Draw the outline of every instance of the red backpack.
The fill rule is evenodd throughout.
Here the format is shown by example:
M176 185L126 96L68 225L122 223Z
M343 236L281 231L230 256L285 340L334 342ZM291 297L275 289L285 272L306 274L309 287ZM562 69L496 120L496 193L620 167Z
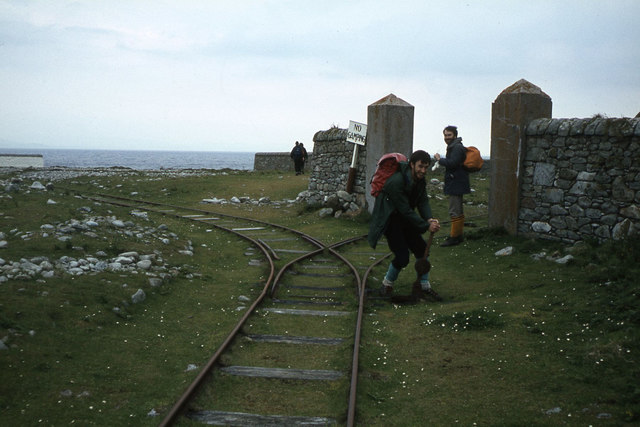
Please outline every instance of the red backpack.
M398 170L399 162L403 161L407 162L407 157L400 153L387 153L380 158L377 164L376 170L371 180L371 196L377 197L382 190L388 178Z

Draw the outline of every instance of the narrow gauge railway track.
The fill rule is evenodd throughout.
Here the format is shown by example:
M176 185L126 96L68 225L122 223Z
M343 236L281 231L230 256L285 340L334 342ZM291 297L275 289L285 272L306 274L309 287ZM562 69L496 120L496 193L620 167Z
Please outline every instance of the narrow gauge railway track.
M328 246L313 237L286 227L261 221L203 210L97 193L80 196L90 200L157 213L195 222L234 234L259 248L268 262L269 273L262 291L162 421L161 426L197 422L219 425L354 425L355 417L359 348L365 297L365 283L370 272L384 257L378 259L364 243L364 235ZM357 261L355 266L346 256Z

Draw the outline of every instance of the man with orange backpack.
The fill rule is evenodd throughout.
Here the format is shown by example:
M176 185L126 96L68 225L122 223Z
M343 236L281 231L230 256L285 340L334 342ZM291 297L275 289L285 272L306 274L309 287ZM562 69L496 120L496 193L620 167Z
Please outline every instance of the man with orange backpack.
M433 218L426 189L425 175L430 163L430 155L421 149L411 155L408 162L403 161L397 162L397 170L385 182L375 200L368 237L368 242L374 249L379 239L384 235L390 249L394 255L384 279L381 291L382 295L392 295L393 285L401 270L409 264L411 251L418 260L424 256L427 245L421 235L427 231L437 232L440 227L438 220ZM440 296L432 289L426 272L419 278L423 292L437 300L441 300Z
M451 227L450 236L440 245L444 247L458 245L464 240L463 234L464 228L463 195L471 192L468 172L464 167L464 163L466 156L466 149L462 143L462 138L458 137L458 131L456 126L448 126L443 129L444 140L447 145L446 153L446 157L442 157L437 153L433 156L440 165L445 167L444 190L445 195L449 195L449 215L451 219Z

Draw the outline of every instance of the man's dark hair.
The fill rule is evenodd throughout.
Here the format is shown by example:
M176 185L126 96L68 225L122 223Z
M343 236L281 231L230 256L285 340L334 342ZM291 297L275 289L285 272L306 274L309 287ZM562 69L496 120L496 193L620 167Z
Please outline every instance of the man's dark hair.
M409 162L413 164L415 164L419 161L429 164L431 163L431 159L429 154L423 150L416 150L410 157Z
M446 127L445 127L443 131L443 134L446 130L447 131L453 132L455 138L456 137L458 136L458 131L456 126L450 125Z

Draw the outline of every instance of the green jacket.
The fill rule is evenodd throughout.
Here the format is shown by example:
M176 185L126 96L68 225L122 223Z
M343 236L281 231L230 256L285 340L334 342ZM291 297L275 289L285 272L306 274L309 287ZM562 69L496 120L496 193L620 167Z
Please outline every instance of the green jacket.
M398 212L410 227L415 229L416 233L423 234L429 229L428 219L432 218L431 210L426 189L426 183L423 179L414 183L411 175L411 169L408 162L400 162L398 171L387 180L380 194L376 197L368 235L368 241L371 247L375 248L378 241L382 236L387 226L390 217L394 212ZM412 198L412 188L417 185Z

